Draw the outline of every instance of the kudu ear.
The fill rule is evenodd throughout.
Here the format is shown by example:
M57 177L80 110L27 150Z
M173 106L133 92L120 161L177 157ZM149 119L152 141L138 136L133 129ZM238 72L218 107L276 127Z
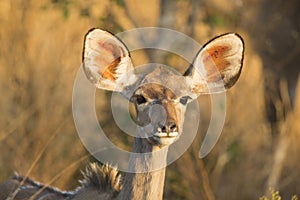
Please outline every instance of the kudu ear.
M221 92L233 86L238 79L240 75L242 67L244 50L244 44L242 38L238 34L232 33L228 33L215 38L210 41L199 51L190 67L184 74L187 78L191 91L197 96L201 94L210 93L216 93Z
M84 40L83 61L83 67L87 78L99 88L114 91L122 92L126 86L132 85L136 82L137 78L134 72L134 68L130 57L129 52L124 44L117 37L106 31L99 29L91 29L86 35Z

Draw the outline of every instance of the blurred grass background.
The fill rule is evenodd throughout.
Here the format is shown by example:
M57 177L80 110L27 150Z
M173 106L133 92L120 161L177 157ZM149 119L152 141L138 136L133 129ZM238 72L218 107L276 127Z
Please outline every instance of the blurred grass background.
M300 4L297 0L286 1L282 0L249 0L209 0L160 0L147 1L127 0L76 1L68 0L2 0L0 4L0 92L0 181L4 181L16 171L22 174L28 174L36 180L56 186L63 189L75 189L81 176L80 172L89 161L93 160L80 142L74 126L71 107L73 83L77 71L81 63L81 55L84 35L91 27L100 27L115 33L137 27L150 26L157 26L175 29L186 34L202 44L214 36L227 32L238 32L245 38L246 52L243 72L236 86L228 91L226 122L221 137L212 152L203 161L197 157L203 136L209 124L210 114L209 107L210 103L209 96L200 97L201 116L199 134L190 148L181 158L168 167L164 199L256 199L268 193L270 186L279 191L283 198L290 198L293 194L300 195L299 141L300 131L299 119L300 115L300 86L298 82L300 57L300 15L298 11ZM102 127L110 133L109 137L125 148L130 141L119 140L121 133L112 121L109 102L110 92L97 91L97 105L98 117ZM183 71L188 65L185 61L174 56L139 51L132 54L133 60L136 65L149 62L154 54L164 63ZM58 179L52 180L56 175Z

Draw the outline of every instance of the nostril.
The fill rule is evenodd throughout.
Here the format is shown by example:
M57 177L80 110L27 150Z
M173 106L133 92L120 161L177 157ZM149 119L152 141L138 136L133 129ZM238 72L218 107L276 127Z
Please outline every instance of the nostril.
M162 126L161 129L164 134L167 130L166 131L166 126Z
M158 131L164 133L166 133L167 129L166 125L160 124L159 125Z
M169 125L169 128L171 132L175 132L177 128L177 125L174 123L173 123Z

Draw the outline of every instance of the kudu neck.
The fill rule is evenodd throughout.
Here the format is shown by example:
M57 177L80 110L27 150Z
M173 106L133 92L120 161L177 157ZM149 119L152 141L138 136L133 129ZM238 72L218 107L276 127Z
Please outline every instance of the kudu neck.
M134 142L133 151L130 158L129 165L129 173L127 173L125 177L123 189L118 196L118 199L127 200L154 200L152 199L159 200L163 198L163 192L164 186L165 174L167 159L167 153L168 149L167 147L161 148L160 147L151 145L145 138L135 138Z

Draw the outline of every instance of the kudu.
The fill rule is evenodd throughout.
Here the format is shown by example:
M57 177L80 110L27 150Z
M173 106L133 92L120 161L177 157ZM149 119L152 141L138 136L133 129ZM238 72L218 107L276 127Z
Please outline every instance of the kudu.
M62 192L56 189L46 187L29 179L25 180L17 175L0 186L1 200L13 195L15 199L29 199L31 195L35 195L35 199L112 199L157 200L163 198L163 190L165 175L165 166L157 170L151 170L156 163L166 164L168 146L178 140L182 132L185 112L187 104L202 94L221 92L234 85L241 73L244 49L243 39L235 33L224 34L211 40L198 52L192 64L183 75L178 75L169 70L158 66L154 70L142 75L136 73L131 60L129 52L124 44L116 37L110 33L99 29L92 29L86 35L84 44L83 61L83 67L87 77L96 87L101 89L120 92L126 98L135 105L136 113L137 130L132 152L146 155L130 158L129 165L131 169L141 173L127 173L122 179L116 170L104 165L100 167L94 164L88 166L82 182L82 186L71 192ZM23 185L19 185L22 181Z

